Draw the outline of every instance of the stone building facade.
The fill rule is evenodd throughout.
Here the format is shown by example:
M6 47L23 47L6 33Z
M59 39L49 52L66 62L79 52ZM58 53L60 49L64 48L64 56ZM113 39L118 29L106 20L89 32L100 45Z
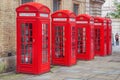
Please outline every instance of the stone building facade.
M16 48L16 14L15 9L20 5L23 3L24 3L25 0L6 0L1 0L0 5L0 73L4 72L9 71L15 70L15 64L16 58L15 60ZM41 3L48 6L51 10L51 14L54 10L54 6L57 6L59 10L60 9L66 9L71 10L75 12L76 12L76 14L86 13L91 14L91 12L94 12L92 5L93 3L94 5L98 3L100 4L96 6L98 6L101 7L102 3L104 3L104 2L104 0L57 0L55 1L57 1L58 5L55 5L54 2L55 0L27 0L25 1L32 1ZM98 1L103 1L103 2L97 2ZM92 10L90 9L92 8Z
M102 7L102 6L105 1L106 0L90 0L90 15L95 16L100 16L101 15Z

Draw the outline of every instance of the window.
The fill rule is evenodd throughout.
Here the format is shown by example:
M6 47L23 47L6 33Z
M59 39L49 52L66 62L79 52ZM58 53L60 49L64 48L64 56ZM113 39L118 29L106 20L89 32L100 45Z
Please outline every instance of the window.
M42 24L42 63L47 63L48 61L48 24Z
M21 0L21 4L29 2L33 2L33 0Z
M74 13L76 13L77 16L78 14L79 8L79 4L74 3L73 5L73 9Z
M22 64L32 64L32 50L33 46L32 42L33 38L32 30L33 26L33 23L27 23L29 22L25 23L22 23L21 26L21 60Z
M65 48L64 50L65 46L64 42L65 43L64 41L66 40L64 40L65 38L64 39L65 35L64 30L65 32L65 27L63 26L56 26L55 29L55 57L58 58L64 58L65 55L64 54Z
M61 7L61 0L53 0L53 12L60 9Z
M95 29L95 50L100 51L100 29Z
M86 52L86 28L78 28L77 32L78 36L77 47L78 50L76 51L80 54L85 54Z

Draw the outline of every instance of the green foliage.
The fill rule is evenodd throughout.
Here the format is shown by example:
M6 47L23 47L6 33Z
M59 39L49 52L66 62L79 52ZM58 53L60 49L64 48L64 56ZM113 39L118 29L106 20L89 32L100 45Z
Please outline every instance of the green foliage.
M115 8L116 8L114 12L109 13L107 16L114 18L120 18L120 3L116 2L114 2Z
M0 62L0 73L5 72L5 64L2 62Z

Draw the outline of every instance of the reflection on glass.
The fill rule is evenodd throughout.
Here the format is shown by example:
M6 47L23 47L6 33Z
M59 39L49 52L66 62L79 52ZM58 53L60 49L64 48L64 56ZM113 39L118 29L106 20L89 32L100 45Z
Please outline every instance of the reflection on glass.
M78 33L77 31L78 35L77 48L79 50L77 50L79 54L87 53L86 52L86 28L78 28Z
M32 64L32 23L22 23L21 28L22 26L21 31L21 62L24 64Z
M65 35L64 30L64 26L56 26L55 29L55 54L56 58L63 58L64 56L64 33Z
M72 54L72 57L75 57L75 45L76 47L75 42L75 27L74 26L70 27L73 28L71 30L72 38L71 36L72 46L71 44L72 48L72 52L71 50Z
M33 30L32 29L32 23L29 23L29 29Z
M42 24L42 63L47 63L48 61L48 24Z
M98 50L99 52L100 48L100 29L95 29L95 50Z

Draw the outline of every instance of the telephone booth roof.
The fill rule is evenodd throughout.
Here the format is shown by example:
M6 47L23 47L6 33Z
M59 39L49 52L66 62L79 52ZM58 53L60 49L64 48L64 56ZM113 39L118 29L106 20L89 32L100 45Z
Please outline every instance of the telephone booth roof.
M97 17L99 16L95 17L94 18L95 22L100 22L98 21L104 22L105 18L101 17Z
M26 3L22 5L17 8L16 9L17 12L29 12L33 11L38 12L50 13L50 9L46 6L42 4L34 2L30 2Z
M81 14L77 16L78 21L79 20L81 16L82 17L85 19L89 19L89 21L92 17L93 19L93 17L87 14Z
M111 22L111 19L110 18L106 18L107 22Z
M68 17L75 18L76 17L75 13L71 12L73 11L67 10L59 10L55 12L50 16L59 18L62 17L63 18L64 17Z

